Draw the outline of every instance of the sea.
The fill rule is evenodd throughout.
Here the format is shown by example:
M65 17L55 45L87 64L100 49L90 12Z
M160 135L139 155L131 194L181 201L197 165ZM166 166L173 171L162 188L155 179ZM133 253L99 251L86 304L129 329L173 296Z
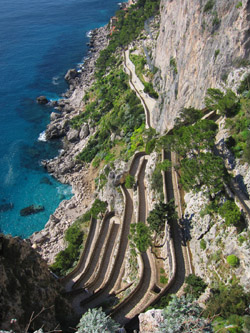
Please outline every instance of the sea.
M0 13L0 232L25 238L29 237L33 232L43 229L49 218L61 201L72 197L72 191L69 185L62 184L48 174L41 164L41 160L54 158L62 148L60 141L46 142L44 132L49 121L53 107L39 105L36 101L37 96L44 95L51 100L57 100L61 98L67 87L64 77L69 68L78 68L84 61L89 51L87 44L89 40L91 30L107 24L111 16L119 9L117 0L8 0L1 0ZM31 205L42 205L44 210L36 214L21 217L20 210Z

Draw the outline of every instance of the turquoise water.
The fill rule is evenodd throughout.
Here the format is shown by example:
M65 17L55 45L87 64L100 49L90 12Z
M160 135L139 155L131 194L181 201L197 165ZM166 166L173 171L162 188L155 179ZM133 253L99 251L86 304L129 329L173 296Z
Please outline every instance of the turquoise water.
M51 107L37 105L35 98L42 94L52 99L60 98L61 94L66 90L67 86L64 80L64 76L68 69L77 66L87 54L88 31L106 24L117 8L118 0L108 0L104 1L96 0L59 0L55 1L45 0L2 0L0 10L0 140L0 228L3 233L27 237L35 231L41 230L54 210L63 199L69 199L72 195L70 186L61 184L47 174L40 164L41 159L48 159L56 156L61 147L60 142L44 142L38 140L39 136L45 129L49 121L49 115L53 111ZM33 204L42 205L46 208L43 212L25 217L20 216L20 209Z

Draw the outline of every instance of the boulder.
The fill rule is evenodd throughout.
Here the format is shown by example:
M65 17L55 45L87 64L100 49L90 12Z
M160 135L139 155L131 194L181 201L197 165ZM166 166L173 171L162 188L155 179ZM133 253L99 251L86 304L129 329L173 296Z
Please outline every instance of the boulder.
M47 98L44 96L40 96L36 98L36 99L39 104L43 104L44 105L48 103L49 102Z
M67 140L70 142L76 142L79 138L79 131L75 129L72 128L72 130L71 128L67 134Z
M78 73L76 70L77 69L69 69L66 74L64 78L67 82L71 82L70 81L75 79L77 77Z
M12 210L14 208L14 204L12 203L4 203L6 204L1 204L0 207L0 212L5 212L9 210Z
M53 121L57 119L62 117L62 115L58 113L54 112L52 112L50 116L50 120Z
M46 131L46 139L48 140L60 138L65 135L68 128L68 120L65 120L61 122L62 123L58 122L49 124Z
M160 326L164 319L163 320L162 310L158 309L154 309L150 310L145 313L141 313L139 316L139 318L140 332L151 333L157 332Z
M20 210L20 215L23 216L27 216L33 214L40 213L38 212L44 211L44 206L40 205L31 205L29 206L24 208Z
M81 128L79 135L79 136L81 140L85 138L89 135L89 128L88 124L84 124Z
M40 184L43 184L52 185L52 183L48 177L42 177L40 181Z

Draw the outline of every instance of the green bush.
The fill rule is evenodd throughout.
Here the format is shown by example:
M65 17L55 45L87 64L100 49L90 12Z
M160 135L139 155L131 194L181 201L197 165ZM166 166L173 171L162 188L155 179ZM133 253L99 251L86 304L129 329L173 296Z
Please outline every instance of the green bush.
M201 239L200 242L200 248L203 250L207 249L206 248L206 241L203 239Z
M156 204L154 209L150 211L147 221L152 231L160 232L163 228L167 220L170 223L177 218L177 214L175 208L174 200L172 199L167 203L161 202L157 204Z
M232 285L227 285L221 284L217 289L213 289L211 294L207 303L206 309L204 313L205 316L211 318L218 315L225 319L229 318L231 314L232 315L238 315L243 316L246 312L250 303L250 293L245 293L243 287L238 284L233 283Z
M78 260L80 253L80 245L82 244L83 240L83 236L84 234L80 227L81 226L73 225L67 230L65 237L65 238L68 242L68 245L66 249L58 253L55 259L55 261L50 267L53 272L59 276L64 276L70 268L72 268L73 264Z
M178 72L177 67L177 63L175 58L173 57L171 57L170 60L170 66L173 70L176 75Z
M213 110L218 110L221 115L229 117L233 116L238 113L238 112L240 108L240 102L238 98L234 92L230 89L227 90L225 94L218 89L210 88L209 88L206 95L205 100L205 104L208 109Z
M186 108L182 108L178 116L175 120L175 127L186 125L191 125L195 123L202 118L202 114L203 115L201 110L193 108L194 107L190 107Z
M250 91L250 74L247 74L243 80L241 82L237 90L238 93L241 94L246 91Z
M116 323L110 316L105 314L106 313L102 311L102 308L97 308L99 309L93 308L95 309L88 309L88 311L82 316L80 321L78 325L77 324L77 329L76 333L101 333L105 332L114 333L119 328L119 324Z
M163 181L160 166L159 164L156 164L155 168L152 174L151 183L152 189L160 195L162 200L163 200Z
M160 275L160 283L163 284L167 284L168 282L168 278L166 276L162 275Z
M144 91L146 94L147 92L149 96L155 99L158 99L159 96L157 92L155 91L151 82L145 82L144 85Z
M230 226L231 225L237 226L239 223L241 219L241 214L240 210L234 201L228 200L219 208L219 213L221 216L221 217L225 218L225 221L226 225Z
M164 309L163 314L164 320L160 325L159 332L169 333L178 332L214 332L210 326L209 322L207 321L201 316L202 312L202 308L189 297L185 297L181 296L179 299L177 296L173 296L172 300L169 302L168 306Z
M208 0L204 7L204 10L202 11L206 12L210 11L213 7L215 3L215 1L213 0Z
M207 286L207 285L200 277L193 274L190 274L189 276L185 278L186 287L184 288L184 292L190 295L194 298L196 299L197 298L204 292Z
M236 6L237 9L241 7L242 7L242 2L241 1L237 3Z
M211 153L200 153L199 158L186 158L181 161L181 172L182 170L180 181L186 191L192 190L197 191L204 185L208 188L209 196L215 194L224 189L224 180L227 174L225 168L222 158Z
M151 230L142 222L138 222L138 223L130 225L130 231L129 240L130 238L132 244L141 252L146 252L146 251L151 244L152 241L151 236Z
M229 255L228 257L227 255L227 261L229 265L233 267L237 267L239 264L239 258L237 256L233 255Z
M220 53L220 50L218 48L216 51L215 49L214 56L215 60Z
M145 151L148 156L150 154L154 151L156 143L156 139L153 139L149 141L146 143Z
M135 178L131 175L130 174L126 176L125 183L126 188L130 189L134 186L135 182Z

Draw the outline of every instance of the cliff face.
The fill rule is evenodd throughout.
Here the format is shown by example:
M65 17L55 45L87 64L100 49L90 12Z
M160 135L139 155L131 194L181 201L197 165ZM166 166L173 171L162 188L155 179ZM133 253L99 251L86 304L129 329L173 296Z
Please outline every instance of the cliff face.
M202 109L204 97L207 88L220 86L226 83L228 74L249 61L250 32L249 28L250 14L250 0L244 0L240 3L235 0L219 0L211 1L203 0L197 1L181 0L161 1L161 22L159 35L155 52L155 65L159 70L155 79L155 84L162 94L153 115L153 126L162 133L166 129L172 127L178 111L183 107L191 106Z
M0 283L1 287L0 300L0 328L8 330L12 329L16 332L23 332L28 324L34 311L33 318L41 311L39 315L30 325L29 329L38 329L42 327L47 331L52 330L63 325L67 319L68 316L72 315L72 310L61 295L62 288L49 271L46 263L28 243L18 238L10 238L0 235Z

